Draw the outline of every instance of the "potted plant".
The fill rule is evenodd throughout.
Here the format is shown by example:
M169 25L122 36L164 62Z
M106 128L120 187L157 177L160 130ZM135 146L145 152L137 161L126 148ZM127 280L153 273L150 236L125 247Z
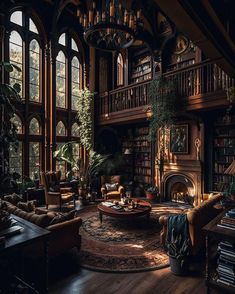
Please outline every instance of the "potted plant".
M156 200L156 198L157 198L159 194L159 190L157 186L153 186L149 185L151 186L147 186L145 189L146 198L152 200Z
M176 275L184 275L186 272L187 267L186 265L187 257L190 253L190 243L188 239L183 240L181 235L174 236L174 228L172 231L172 235L171 242L168 243L167 246L170 264L172 273Z

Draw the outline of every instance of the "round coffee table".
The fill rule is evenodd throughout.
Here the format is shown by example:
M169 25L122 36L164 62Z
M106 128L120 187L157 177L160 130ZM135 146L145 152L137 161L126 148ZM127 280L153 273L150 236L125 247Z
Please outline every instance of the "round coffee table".
M143 200L137 199L132 199L133 201L138 203L138 207L127 211L124 210L124 207L128 207L128 205L123 205L123 209L120 210L112 208L112 206L106 206L102 204L102 203L97 206L98 212L99 210L99 215L101 223L102 223L103 215L105 215L116 218L131 218L138 217L146 215L149 219L151 208L151 204L148 202Z

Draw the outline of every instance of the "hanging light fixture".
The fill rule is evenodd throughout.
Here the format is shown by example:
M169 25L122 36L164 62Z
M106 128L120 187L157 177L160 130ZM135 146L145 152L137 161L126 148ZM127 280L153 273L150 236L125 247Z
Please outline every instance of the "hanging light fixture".
M88 11L88 13L82 13L79 7L77 10L77 14L80 23L84 29L84 38L87 44L98 49L111 51L118 50L129 47L134 42L136 34L139 29L143 28L143 23L141 19L141 11L140 9L135 12L131 10L131 11L122 6L121 1L115 0L107 0L103 2L102 9L97 9L95 1L93 1L91 6Z

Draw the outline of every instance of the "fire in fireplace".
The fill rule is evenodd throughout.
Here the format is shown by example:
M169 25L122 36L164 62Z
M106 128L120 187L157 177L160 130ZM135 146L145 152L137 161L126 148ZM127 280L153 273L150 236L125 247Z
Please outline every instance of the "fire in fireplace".
M195 195L195 190L193 185L190 179L183 175L173 175L167 179L166 184L166 189L168 197L167 198L172 201L175 202L186 203L193 204Z

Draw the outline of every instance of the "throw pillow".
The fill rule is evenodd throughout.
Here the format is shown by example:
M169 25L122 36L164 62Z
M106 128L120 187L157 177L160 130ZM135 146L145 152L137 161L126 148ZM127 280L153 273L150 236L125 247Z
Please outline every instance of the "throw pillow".
M105 186L108 192L115 191L119 190L118 189L118 183L114 183L112 184L106 183Z
M21 201L17 203L17 207L21 209L26 212L33 212L35 209L35 200L31 200L33 201L23 202L21 202Z
M48 210L41 208L36 208L35 210L35 214L40 215L49 213L48 212Z
M49 189L50 192L60 192L60 186L58 185L52 185Z
M17 205L18 202L22 201L22 196L19 195L15 193L8 195L6 195L4 196L4 200L9 202L14 205Z
M65 221L73 219L76 215L76 210L73 210L67 213L59 213L59 212L55 214L55 215L51 221L50 224L51 225L57 224Z

